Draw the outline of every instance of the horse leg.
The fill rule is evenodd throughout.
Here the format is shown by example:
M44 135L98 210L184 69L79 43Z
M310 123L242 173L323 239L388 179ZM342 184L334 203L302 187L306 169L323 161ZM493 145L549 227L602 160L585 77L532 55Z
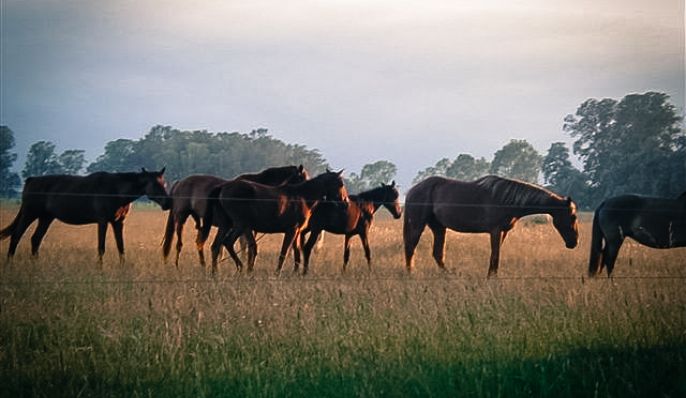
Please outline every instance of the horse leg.
M103 262L103 258L105 251L105 242L107 230L107 222L99 222L98 225L98 262L102 267Z
M237 239L242 235L244 235L243 232L235 228L232 228L223 240L223 244L227 250L230 256L233 260L236 266L238 272L242 272L243 264L235 250L234 245ZM216 272L216 262L213 262L213 268L212 273L215 274Z
M253 270L256 259L258 253L257 244L254 233L251 230L247 233L243 234L247 243L248 255L248 271L250 274Z
M309 262L311 254L313 249L316 244L317 239L321 231L316 229L311 231L309 237L304 245L302 245L303 251L303 258L304 256L303 266L304 270L307 270L309 266ZM304 241L305 237L304 233L301 233L301 240Z
M298 230L296 237L293 240L292 247L294 258L294 272L298 272L299 266L301 262L301 250L302 246L301 242L300 233ZM307 268L306 270L303 266L303 274L307 274Z
M368 268L371 272L371 252L368 239L367 230L363 230L360 234L360 238L362 242L363 247L366 260L367 260Z
M605 247L603 251L603 262L607 269L608 278L611 277L618 254L623 242L623 238L616 238L618 239L607 240Z
M491 248L491 252L490 263L487 277L497 276L499 261L500 247L506 233L500 230L495 230L490 233Z
M277 266L276 272L278 275L281 271L284 262L287 256L288 250L292 246L293 241L296 237L296 230L290 230L285 232L283 241Z
M350 240L351 236L349 234L345 234L344 246L343 265L343 272L345 272L346 271L350 256Z
M120 265L123 265L125 262L124 246L123 237L123 220L118 220L111 223L114 234L116 245L119 253Z
M176 218L175 232L177 237L176 251L175 258L175 265L178 269L179 263L180 253L183 246L183 231L185 223L189 215L188 213L185 213ZM197 220L196 223L197 226Z
M414 224L408 220L409 215L406 211L403 227L403 239L406 263L406 267L408 274L412 271L414 260L415 249L419 242L422 233L427 223Z
M34 257L38 255L39 248L43 238L47 231L51 223L55 219L51 218L39 218L38 225L34 233L31 238L31 246L32 244L31 252Z
M7 258L9 259L13 257L16 251L17 246L21 238L26 230L30 225L37 217L30 217L25 215L25 212L20 211L19 219L17 222L16 227L14 227L11 233L10 242Z
M428 225L429 226L434 236L432 255L436 263L439 268L445 271L445 264L444 260L445 254L445 248L446 228L438 223L433 223Z
M224 240L228 235L231 230L227 231L225 228L219 227L214 240L211 246L212 268L214 270L216 270L218 257L221 249L221 246ZM198 242L198 246L202 244ZM202 258L204 259L204 255Z

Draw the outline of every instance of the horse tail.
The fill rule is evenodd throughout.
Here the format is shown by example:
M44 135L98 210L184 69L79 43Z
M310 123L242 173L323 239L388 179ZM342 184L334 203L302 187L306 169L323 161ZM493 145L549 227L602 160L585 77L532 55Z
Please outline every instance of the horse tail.
M590 248L589 266L588 275L592 277L598 274L601 269L601 265L603 245L604 236L599 224L599 220L600 212L602 208L602 203L594 213L592 225L592 236Z
M17 226L22 215L22 211L20 208L20 210L11 224L1 230L0 231L0 241L4 240L10 237L13 233Z
M172 206L172 209L170 209L165 228L165 231L162 243L163 251L163 256L165 259L169 256L173 239L175 220L174 210Z
M202 224L198 234L196 243L200 245L205 243L209 236L211 228L213 224L214 215L218 210L214 208L219 205L219 197L221 190L221 186L212 189L209 194L207 200L206 210L202 220Z

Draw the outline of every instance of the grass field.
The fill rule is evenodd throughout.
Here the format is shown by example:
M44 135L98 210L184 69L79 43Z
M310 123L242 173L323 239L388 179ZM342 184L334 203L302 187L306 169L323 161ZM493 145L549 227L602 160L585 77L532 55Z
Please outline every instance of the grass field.
M570 396L686 396L686 249L652 250L627 241L616 265L614 278L584 279L591 228L588 220L582 225L580 248L568 250L550 224L521 220L502 248L499 278L486 281L489 246L487 235L448 234L446 275L438 271L430 257L430 233L425 233L418 249L416 273L405 275L400 222L381 216L371 231L373 273L367 270L359 241L354 241L349 271L341 275L342 238L327 234L324 248L313 256L312 273L304 278L285 272L278 278L273 275L280 235L262 238L255 275L236 275L232 263L224 260L215 279L197 265L190 222L180 268L162 263L160 243L166 212L134 208L125 228L127 263L120 267L110 231L104 265L97 265L95 226L78 227L55 223L47 234L38 259L30 259L28 235L23 238L15 262L2 268L0 283L0 396L401 396ZM5 205L0 211L0 224L11 222L17 208ZM7 240L0 245L0 257L7 253Z

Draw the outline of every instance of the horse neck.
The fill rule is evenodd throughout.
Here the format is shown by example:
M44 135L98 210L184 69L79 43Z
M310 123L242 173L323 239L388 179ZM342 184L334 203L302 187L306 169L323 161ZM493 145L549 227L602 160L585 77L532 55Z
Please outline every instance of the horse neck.
M131 202L144 195L145 195L145 191L144 186L139 183L138 176L134 173L122 173L117 176L116 190L117 198L118 200L119 198L123 205Z
M373 209L374 214L384 203L385 195L379 195L376 189L373 190L369 191L358 194L357 196L361 202L370 203Z
M552 195L544 191L540 191L533 194L529 200L525 203L517 206L515 210L519 217L523 217L528 215L541 214L545 214L552 215L561 208L566 206L565 200L563 198Z
M286 193L290 195L296 195L301 197L305 199L311 206L313 205L324 197L326 192L325 187L320 182L315 179L310 180L297 184L284 186L283 188Z

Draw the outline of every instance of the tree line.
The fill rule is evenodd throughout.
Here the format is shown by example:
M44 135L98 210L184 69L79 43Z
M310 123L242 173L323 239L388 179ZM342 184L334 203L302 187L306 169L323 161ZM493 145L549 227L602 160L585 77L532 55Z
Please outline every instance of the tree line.
M535 183L542 181L553 191L573 197L582 208L593 208L606 197L626 193L673 197L686 190L686 133L682 124L683 120L665 93L648 92L643 94L630 94L621 99L588 99L579 106L575 113L564 117L563 128L573 139L572 152L581 160L582 169L575 168L570 159L570 149L562 142L552 143L546 154L540 154L525 140L514 139L495 152L491 160L465 153L458 154L454 159L444 158L418 172L413 182L436 175L470 181L490 173ZM324 171L329 165L320 152L302 145L285 143L269 135L265 128L246 133L211 133L204 130L184 131L167 126L155 126L143 137L137 140L119 139L107 143L102 154L87 166L83 150L69 149L57 155L53 142L38 141L30 147L22 173L22 178L50 174L79 174L83 172L108 171L114 172L138 170L142 167L157 169L167 165L167 178L171 181L193 174L213 174L226 178L283 164L303 164L313 175ZM397 165L385 160L380 160L363 166L359 173L351 172L346 181L349 191L355 193L391 181L397 174ZM14 145L14 136L9 127L3 125L0 129L0 195L6 197L16 195L21 182L19 176L10 170L17 155L10 152Z

